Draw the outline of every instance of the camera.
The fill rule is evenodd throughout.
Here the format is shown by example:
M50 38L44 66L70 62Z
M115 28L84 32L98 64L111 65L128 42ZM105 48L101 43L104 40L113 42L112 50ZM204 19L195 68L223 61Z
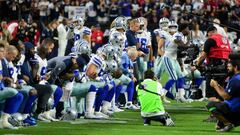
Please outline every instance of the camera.
M199 68L200 71L203 76L207 76L213 78L211 79L222 78L226 78L227 76L227 74L226 65L222 64L224 65L220 65L214 66L215 65L206 66Z
M191 46L178 46L177 57L180 58L187 57L184 61L185 64L189 64L193 62L197 57L200 51L198 46L193 44L189 45Z

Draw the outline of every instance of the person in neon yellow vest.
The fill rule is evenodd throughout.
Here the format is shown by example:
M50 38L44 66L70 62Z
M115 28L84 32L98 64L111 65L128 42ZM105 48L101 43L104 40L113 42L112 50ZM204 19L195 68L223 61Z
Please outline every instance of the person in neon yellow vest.
M150 125L151 123L151 121L157 121L161 122L164 126L174 126L174 123L168 114L165 110L162 101L162 97L164 96L164 92L162 91L162 87L160 83L154 79L154 72L150 69L144 72L144 81L138 85L137 85L136 89L137 89L138 98L140 102L141 106L141 115L144 121L144 125Z

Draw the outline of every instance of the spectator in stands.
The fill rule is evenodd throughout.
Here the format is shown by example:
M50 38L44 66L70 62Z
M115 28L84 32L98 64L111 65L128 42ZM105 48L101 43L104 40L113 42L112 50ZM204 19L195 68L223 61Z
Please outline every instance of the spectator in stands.
M50 19L51 21L55 19L59 19L58 18L60 14L60 2L56 1L52 1L49 5L50 13Z
M177 23L178 17L178 16L181 10L181 6L179 0L175 0L173 5L172 6L171 17L172 15L173 21L174 19Z
M39 20L39 14L38 11L39 13L38 4L39 4L37 0L33 0L31 3L31 12L33 20Z
M48 2L50 1L45 0L41 0L39 3L38 7L40 11L39 13L40 17L40 21L44 22L44 23L48 21L49 9L49 7L48 7L50 3Z
M218 35L219 34L220 34L225 37L229 37L228 36L223 27L222 27L218 24L221 24L219 19L216 18L213 20L214 24L213 23L214 27L216 27Z
M108 17L106 16L107 12L107 9L106 4L104 0L100 0L100 3L97 8L98 8L98 19L97 19L100 24L103 24L107 22L108 21Z
M109 10L109 22L111 22L116 18L118 17L119 13L118 7L118 3L117 0L111 0Z
M92 31L91 40L92 42L93 52L96 52L97 49L103 45L103 41L104 35L103 31L102 31L100 26L98 23L96 26Z
M128 19L132 18L131 15L131 4L129 0L123 0L123 1L119 3L119 7L121 8L121 15L122 15L128 18Z
M201 41L202 41L206 38L205 37L203 33L199 28L199 24L198 23L194 23L191 31L193 41L198 41L196 42Z
M233 27L238 29L240 25L240 1L239 0L235 0L235 4L232 8L231 10L232 10L231 25L232 27L233 25ZM240 36L240 32L237 33L238 37Z
M17 2L13 1L9 8L10 8L10 14L9 12L10 16L9 14L10 18L10 19L15 20L19 19L18 18L18 16L19 6ZM1 8L4 12L6 10L4 10Z
M213 15L216 11L216 10L218 7L218 2L217 4L216 0L205 0L204 5L203 7L206 12L206 14L207 18L208 18Z
M186 12L191 13L193 9L193 4L192 6L191 0L186 0L186 3L183 4L182 7L181 7L183 11L188 11Z
M7 22L6 21L2 21L1 24L2 31L0 33L0 43L3 43L5 46L9 44L7 43L11 42L9 41L12 40L12 36L8 30L7 27Z
M132 0L131 4L132 2L131 7L131 13L133 18L141 17L140 16L140 10L141 8L138 3L137 0Z
M147 17L150 13L151 15L151 13L153 6L153 5L150 0L146 0L144 4L143 3L141 10L142 8L142 16L145 17Z
M26 22L30 23L32 18L31 17L30 13L31 9L31 2L29 1L24 1L21 3L19 3L19 7L21 11L21 16Z
M42 41L46 38L52 38L52 40L54 36L53 35L54 28L55 30L57 27L55 23L57 22L55 22L56 20L53 21L52 21L46 26L48 27L45 27L42 31L41 37L40 41Z
M94 3L93 4L92 0L86 0L86 6L85 4L86 9L87 21L93 23L95 23L97 14L96 11Z
M221 24L228 25L229 21L228 22L229 18L228 20L228 14L230 10L230 2L229 4L226 0L224 1L220 4L219 5L218 14L217 18L220 20Z
M148 25L151 30L155 29L160 25L158 24L160 17L159 19L158 11L155 9L154 8L148 18L150 24L151 24L153 25Z
M193 0L192 5L193 3L193 13L200 14L202 14L203 10L202 11L203 4L204 3L200 1L202 0Z

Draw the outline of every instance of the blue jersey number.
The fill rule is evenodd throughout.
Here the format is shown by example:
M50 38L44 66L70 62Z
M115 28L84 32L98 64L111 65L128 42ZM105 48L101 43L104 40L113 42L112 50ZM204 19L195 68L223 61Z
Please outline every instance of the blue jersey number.
M137 40L141 45L141 47L139 48L146 49L147 47L146 48L147 44L147 39L145 38L137 38Z
M74 34L74 41L76 41L80 39L80 35L78 34Z
M12 78L13 77L14 71L14 70L11 66L9 69L9 74Z
M40 74L41 76L45 76L47 71L47 68L46 67L42 67Z

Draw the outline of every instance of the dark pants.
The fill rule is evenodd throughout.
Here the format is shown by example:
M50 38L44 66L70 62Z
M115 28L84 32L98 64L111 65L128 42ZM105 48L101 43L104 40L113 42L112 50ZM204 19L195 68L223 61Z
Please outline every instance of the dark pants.
M216 79L218 78L213 78L209 76L207 76L206 79L206 97L210 98L211 97L215 97L222 100L221 96L219 96L219 95L214 88L210 86L211 79L212 79L216 80L219 84L220 86L224 87L225 85L225 78L219 77L221 78Z
M144 123L145 124L149 124L150 126L151 122L152 121L157 121L163 124L163 125L167 125L166 124L167 115L163 114L165 115L161 115L149 117L143 117Z
M51 89L50 85L45 85L37 84L33 86L37 91L38 100L37 105L37 107L36 114L40 114L40 113L45 111L48 101L53 92L52 87Z
M220 86L225 87L225 80L227 76L222 76L226 73L227 73L227 65L228 61L226 60L221 59L217 59L211 58L213 59L209 59L209 63L211 63L207 66L210 67L215 67L215 68L211 70L207 71L206 82L206 97L210 98L211 97L215 97L221 100L223 99L219 96L219 95L215 90L214 88L210 86L211 79L213 79L217 81ZM224 74L222 75L220 75L216 76L216 74ZM217 67L221 67L220 69L216 68ZM215 77L214 75L215 73Z
M224 102L218 102L212 101L210 102L209 102L207 106L206 106L209 111L210 112L215 116L220 115L222 116L235 126L239 126L240 124L240 116L239 114L240 112L236 113L238 112L232 112L228 105Z

